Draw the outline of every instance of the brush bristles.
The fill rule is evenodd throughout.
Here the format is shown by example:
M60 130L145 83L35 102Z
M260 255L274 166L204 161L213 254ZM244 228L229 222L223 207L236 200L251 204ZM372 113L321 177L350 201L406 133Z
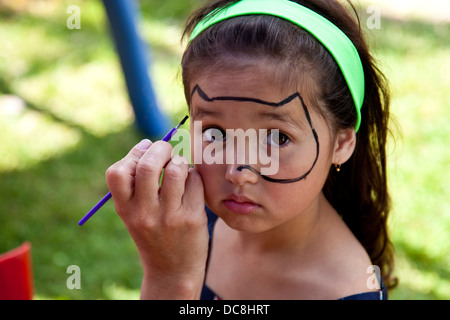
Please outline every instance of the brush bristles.
M176 129L177 129L186 122L186 121L189 117L187 114L183 119L176 127Z

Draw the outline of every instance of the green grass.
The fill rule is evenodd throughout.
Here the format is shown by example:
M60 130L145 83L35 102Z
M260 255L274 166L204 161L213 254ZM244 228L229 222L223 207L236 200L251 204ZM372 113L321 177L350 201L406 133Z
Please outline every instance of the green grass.
M136 130L117 56L108 33L106 18L100 1L55 1L54 9L47 11L13 11L0 7L0 133L0 252L4 252L26 241L31 241L36 299L125 299L138 297L141 278L140 262L133 243L110 202L82 228L77 225L78 220L108 191L103 174L108 166L123 157L143 136ZM390 225L397 254L396 273L400 281L399 287L390 294L392 299L450 299L450 192L447 187L450 176L450 149L447 144L450 133L450 97L448 93L450 61L449 26L429 24L417 21L383 21L380 30L371 30L376 55L391 81L393 92L392 111L399 127L396 142L390 145L390 182L394 205ZM179 40L183 19L197 1L168 0L143 2L143 19L140 28L144 39L152 45L152 67L150 71L162 108L175 123L186 111L178 73L182 47ZM80 5L82 30L66 29L66 7L72 4ZM71 264L81 267L81 290L70 290L66 287L67 269ZM26 104L4 102L12 95L20 97Z
M382 29L373 33L376 39L378 53L391 82L393 94L392 107L393 117L399 128L396 142L391 144L390 169L390 178L394 207L391 220L391 230L397 253L397 273L400 279L400 287L392 293L392 298L413 299L450 299L450 192L446 185L450 179L450 151L448 140L450 133L450 98L448 89L450 85L450 78L447 71L450 67L450 44L447 40L450 35L450 25L432 25L414 21L383 21Z

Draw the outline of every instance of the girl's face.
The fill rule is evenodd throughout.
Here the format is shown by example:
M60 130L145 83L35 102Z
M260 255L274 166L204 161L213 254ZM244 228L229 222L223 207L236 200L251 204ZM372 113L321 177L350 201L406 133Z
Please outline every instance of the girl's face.
M203 74L193 81L190 88L192 96L190 110L191 115L192 157L195 167L202 176L205 188L205 197L208 207L234 229L249 232L263 232L293 221L317 209L319 196L330 169L332 145L330 131L325 121L314 109L309 106L307 93L294 89L290 92L282 92L273 80L271 73L257 68L244 68ZM196 154L201 148L203 157L200 164Z

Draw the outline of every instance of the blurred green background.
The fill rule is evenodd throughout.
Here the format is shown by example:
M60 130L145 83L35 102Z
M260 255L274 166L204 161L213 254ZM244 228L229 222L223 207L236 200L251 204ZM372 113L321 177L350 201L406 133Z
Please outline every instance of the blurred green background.
M0 254L29 241L32 245L35 299L133 299L139 297L141 270L139 259L133 243L115 211L111 201L82 228L77 225L78 221L107 191L104 174L109 165L122 158L143 136L134 126L134 117L101 1L18 0L14 1L0 0ZM366 1L361 4L361 21L368 34L376 56L391 82L393 96L392 110L397 126L393 128L395 139L389 145L390 185L394 206L390 220L391 233L396 249L396 273L400 284L391 294L391 299L450 299L450 192L448 186L450 179L450 26L446 1L430 1L411 11L409 7L390 8L387 1ZM199 4L200 0L140 0L142 18L139 24L140 34L148 45L152 64L149 71L162 109L175 124L186 112L179 72L180 57L183 49L180 36L184 21L190 11ZM81 270L81 290L66 288L67 268L77 264ZM68 29L66 24L69 14L65 12L70 5L78 5L81 10L81 29ZM372 4L382 15L379 27L370 23L374 11L365 11ZM408 3L417 6L417 1L400 1L405 7ZM427 12L431 4L436 4L437 11Z

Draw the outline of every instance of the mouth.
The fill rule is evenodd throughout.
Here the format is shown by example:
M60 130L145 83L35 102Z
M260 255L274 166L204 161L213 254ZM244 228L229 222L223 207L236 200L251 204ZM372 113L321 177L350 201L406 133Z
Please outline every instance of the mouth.
M250 214L254 212L259 208L261 207L261 206L245 196L232 194L233 195L228 196L223 202L225 207L229 210L237 214L246 215L246 214Z

